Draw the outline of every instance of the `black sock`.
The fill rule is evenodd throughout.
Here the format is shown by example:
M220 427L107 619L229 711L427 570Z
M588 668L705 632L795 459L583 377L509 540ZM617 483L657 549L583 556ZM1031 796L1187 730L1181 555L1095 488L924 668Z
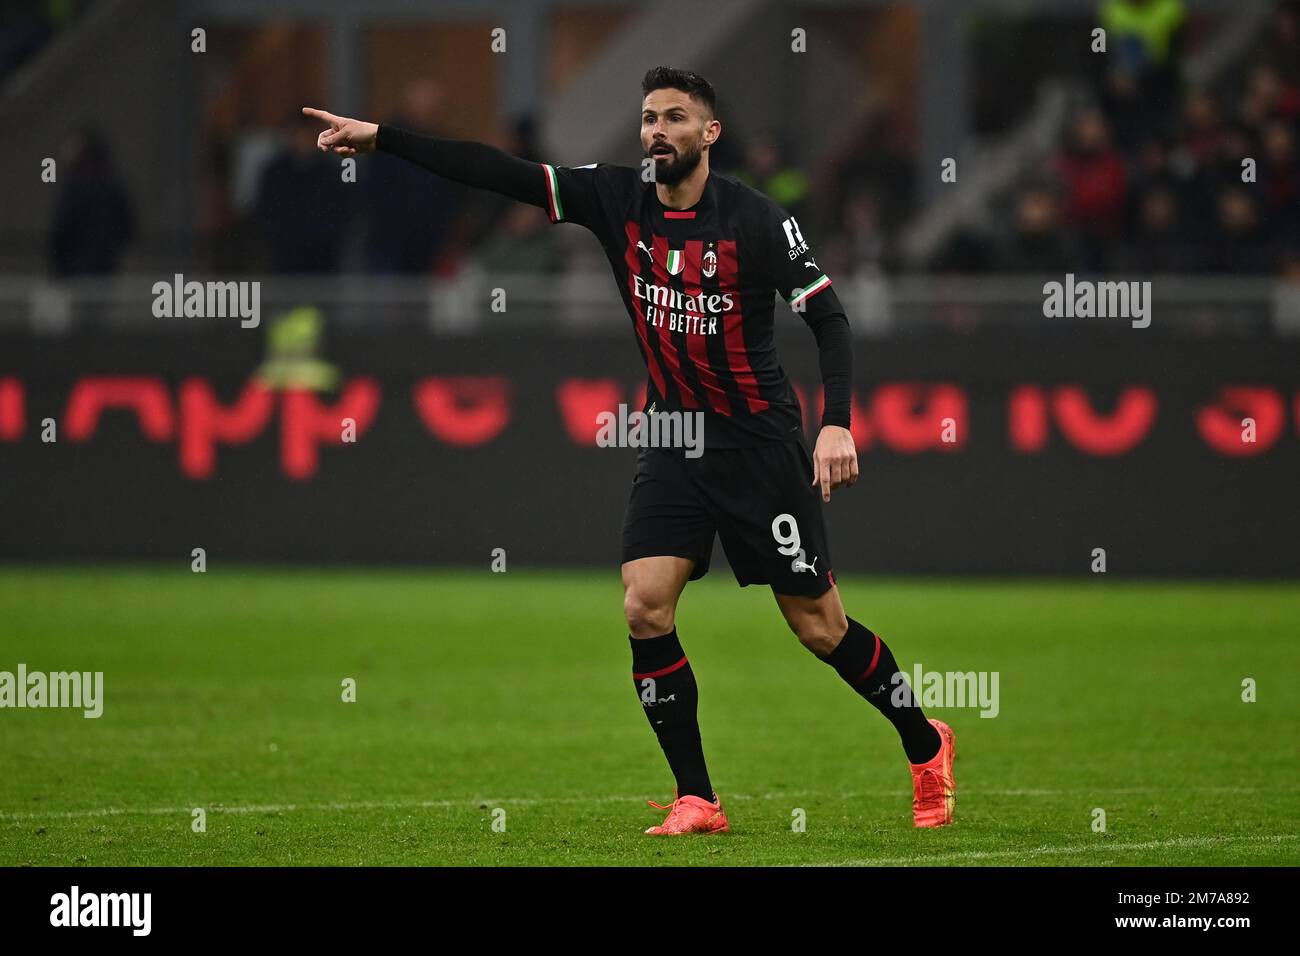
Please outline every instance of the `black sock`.
M629 638L632 648L634 685L650 724L656 734L676 780L678 796L695 795L711 802L715 799L706 768L697 719L698 690L694 675L674 630L665 635L644 639Z
M842 678L891 722L899 734L909 762L916 764L928 761L938 753L941 743L938 732L928 721L910 689L895 693L902 681L896 662L888 647L879 637L852 618L848 618L848 631L837 647L829 655L820 658L833 667ZM895 703L896 696L902 703Z

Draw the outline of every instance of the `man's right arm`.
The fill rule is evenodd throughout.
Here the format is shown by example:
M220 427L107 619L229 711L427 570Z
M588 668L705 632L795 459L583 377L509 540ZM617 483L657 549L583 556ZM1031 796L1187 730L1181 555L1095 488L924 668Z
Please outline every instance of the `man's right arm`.
M303 112L328 124L318 138L318 148L344 157L381 149L455 182L495 192L513 199L543 208L552 222L570 221L598 231L601 226L600 208L596 192L596 165L576 169L539 164L516 157L496 147L479 142L421 135L398 127L369 123L305 107Z
M469 186L488 190L544 209L552 223L571 222L588 228L604 241L607 228L598 195L597 181L600 176L596 164L580 167L560 167L523 160L491 145L473 141L424 136L392 126L380 125L375 136L376 148L416 164L436 174Z
M546 169L542 165L518 158L496 147L479 142L421 135L397 127L380 124L376 136L375 148L413 163L449 180L498 193L519 201L544 208L548 205Z

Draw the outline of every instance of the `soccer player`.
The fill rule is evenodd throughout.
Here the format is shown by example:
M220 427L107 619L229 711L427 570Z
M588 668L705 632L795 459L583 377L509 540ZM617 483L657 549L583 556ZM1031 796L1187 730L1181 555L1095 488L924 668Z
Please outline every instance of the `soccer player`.
M648 170L598 163L569 169L525 161L487 144L421 135L307 108L303 111L329 125L318 137L319 149L344 157L380 149L441 176L543 208L551 221L581 224L598 238L613 270L648 374L645 412L699 413L704 423L704 454L689 456L680 448L641 447L622 533L622 576L635 688L676 780L675 796L664 823L645 832L658 835L727 832L727 817L709 779L697 718L698 685L676 630L675 608L686 583L706 574L716 532L739 584L767 584L798 640L894 724L912 771L914 825L931 828L952 822L955 803L953 732L942 720L927 719L904 683L891 650L878 635L845 614L834 578L821 508L834 489L855 484L859 471L850 425L851 339L846 316L798 223L763 193L709 168L709 150L721 134L713 86L694 72L657 66L643 77L640 134ZM800 405L774 350L774 290L802 317L815 335L824 390L824 413L814 450L808 452Z

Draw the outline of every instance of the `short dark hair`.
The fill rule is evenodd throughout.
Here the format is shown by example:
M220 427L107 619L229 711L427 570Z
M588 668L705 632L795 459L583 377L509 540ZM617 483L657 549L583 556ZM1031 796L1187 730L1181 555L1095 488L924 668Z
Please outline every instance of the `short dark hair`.
M664 88L676 89L707 105L711 117L716 115L716 95L713 85L705 78L694 72L667 67L661 66L650 69L645 75L642 84L643 95L647 95L654 90Z

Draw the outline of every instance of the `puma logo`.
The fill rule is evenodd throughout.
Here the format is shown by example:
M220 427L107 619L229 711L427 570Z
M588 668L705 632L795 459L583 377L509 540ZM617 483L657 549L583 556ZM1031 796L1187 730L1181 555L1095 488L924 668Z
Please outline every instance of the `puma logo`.
M638 241L637 245L639 250L644 251L651 261L653 262L653 251L645 245L643 241Z
M797 572L808 571L816 575L815 564L818 559L815 556L811 564L805 562L796 557L792 563L792 571Z
M815 260L809 260L802 263L805 267L814 269L816 271L820 271L818 266L815 262Z

